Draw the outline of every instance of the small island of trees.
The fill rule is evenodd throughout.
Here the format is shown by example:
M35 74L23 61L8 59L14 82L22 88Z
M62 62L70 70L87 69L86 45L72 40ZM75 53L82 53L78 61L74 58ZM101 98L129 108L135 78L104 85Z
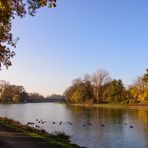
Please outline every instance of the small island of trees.
M148 68L143 76L137 78L133 84L127 87L125 87L121 79L117 80L116 79L112 79L109 74L106 70L100 70L102 69L98 70L94 73L92 75L86 74L83 79L81 78L75 79L72 83L72 84L64 93L65 99L66 97L67 102L75 104L82 104L87 103L91 104L96 103L108 103L112 104L121 103L127 104L140 103L148 103Z

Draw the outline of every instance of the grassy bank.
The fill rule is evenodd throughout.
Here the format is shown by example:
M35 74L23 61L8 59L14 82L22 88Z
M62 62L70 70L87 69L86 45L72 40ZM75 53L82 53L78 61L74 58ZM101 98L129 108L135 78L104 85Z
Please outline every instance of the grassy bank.
M4 127L9 131L9 130L25 134L26 135L37 140L38 139L43 139L41 140L45 141L50 144L63 148L79 148L79 146L75 144L71 144L69 139L70 137L65 135L65 134L60 133L56 135L46 133L44 130L38 130L34 128L23 125L18 122L5 118L1 118L0 116L0 125Z
M148 104L69 104L67 105L73 106L88 107L102 107L106 108L104 107L108 108L106 107L111 108L130 108L128 109L132 108L130 109L134 108L138 108L142 107L146 109L148 109Z

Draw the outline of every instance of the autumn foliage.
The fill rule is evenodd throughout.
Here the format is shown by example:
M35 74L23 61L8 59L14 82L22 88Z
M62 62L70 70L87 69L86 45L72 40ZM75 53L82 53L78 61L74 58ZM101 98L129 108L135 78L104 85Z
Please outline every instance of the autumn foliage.
M148 70L146 70L146 73L142 76L137 78L133 84L127 87L124 86L123 81L119 79L120 80L113 79L110 77L108 72L103 70L99 70L92 75L88 75L82 79L81 78L77 79L75 79L70 87L64 92L65 97L69 103L77 103L75 104L82 103L130 103L148 103Z

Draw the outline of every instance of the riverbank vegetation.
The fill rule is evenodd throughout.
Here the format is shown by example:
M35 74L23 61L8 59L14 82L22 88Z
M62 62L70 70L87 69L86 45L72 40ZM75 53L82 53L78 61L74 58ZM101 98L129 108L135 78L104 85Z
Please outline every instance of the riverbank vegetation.
M64 100L65 100L63 96L54 94L51 95L46 97L43 96L38 93L30 93L26 92L25 88L21 85L11 85L9 82L3 81L1 79L0 84L0 103L22 103L33 102L31 103L38 102L64 102Z
M31 103L38 102L65 102L75 104L102 104L100 103L107 104L139 104L137 103L143 104L147 104L148 102L148 68L146 71L143 75L137 78L134 82L134 83L126 87L121 79L113 79L106 70L102 70L100 69L91 75L87 74L82 78L78 78L74 80L73 81L71 86L67 88L63 95L57 95L55 94L45 97L37 93L27 93L22 85L12 85L8 82L4 81L0 81L0 103L22 103L33 102Z
M83 79L81 78L75 79L72 83L72 84L64 93L67 102L75 104L92 104L96 103L98 104L102 103L115 104L119 103L124 104L129 104L142 103L147 104L148 102L148 68L145 73L141 76L136 79L134 83L127 87L126 88L121 79L117 80L116 79L112 79L109 74L106 70L99 70L94 73L91 75L88 74L83 77Z
M46 133L46 131L44 130L38 130L34 128L24 125L23 125L16 121L5 118L1 118L0 116L0 125L4 127L4 128L8 130L8 132L11 131L19 133L25 134L25 135L37 140L44 140L41 142L45 142L49 144L49 147L53 147L70 148L79 148L79 146L75 144L71 144L70 141L70 137L62 133L50 134ZM32 141L34 140L30 140L30 142ZM14 136L13 138L15 138Z

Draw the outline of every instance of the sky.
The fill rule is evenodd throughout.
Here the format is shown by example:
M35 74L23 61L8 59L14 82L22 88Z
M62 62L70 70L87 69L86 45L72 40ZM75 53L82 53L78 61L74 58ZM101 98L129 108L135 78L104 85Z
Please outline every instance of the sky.
M39 10L35 17L27 16L23 19L17 18L13 21L13 27L12 31L15 37L19 37L20 39L15 50L16 54L12 61L13 65L7 70L3 67L2 71L0 71L0 79L9 81L12 84L23 85L27 92L37 92L45 96L50 95L54 93L59 94L63 94L64 90L69 87L73 79L80 77L87 73L91 74L98 69L103 69L108 71L112 78L122 79L126 86L132 83L136 78L144 73L146 68L148 68L148 0L92 0L94 1L86 0L57 0L57 7L53 9L45 8Z

